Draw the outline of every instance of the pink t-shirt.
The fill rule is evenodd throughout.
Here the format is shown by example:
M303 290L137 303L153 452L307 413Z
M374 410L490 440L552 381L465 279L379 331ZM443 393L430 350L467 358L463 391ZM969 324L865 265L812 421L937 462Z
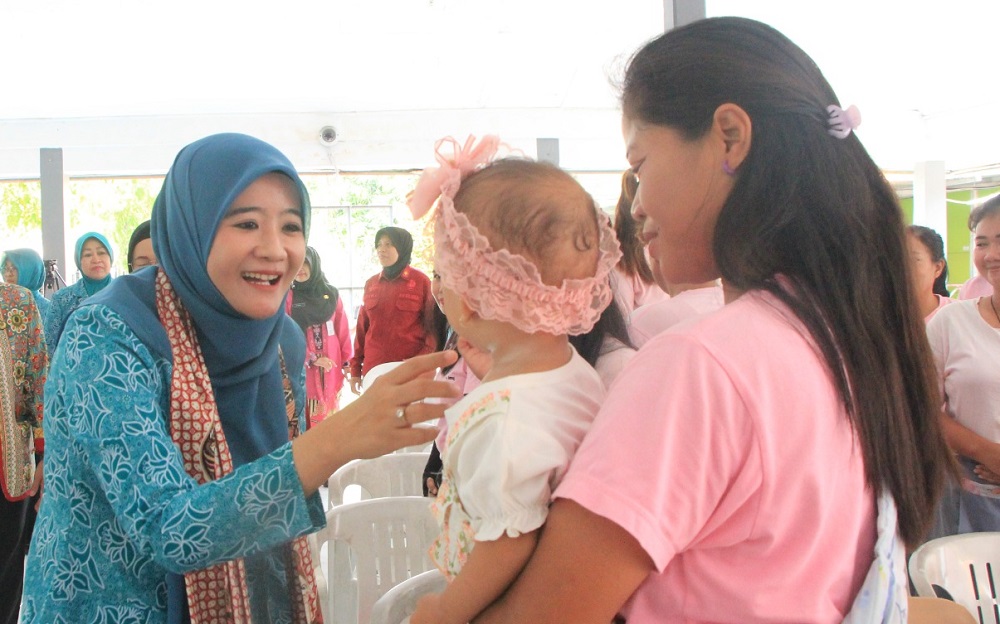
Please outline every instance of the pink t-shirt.
M824 364L792 314L770 294L749 293L703 320L674 328L651 339L631 361L609 395L555 496L570 499L620 525L638 540L657 567L623 609L629 624L674 623L840 622L849 609L873 557L876 511L874 494L866 487L861 451Z
M932 318L943 308L947 305L952 303L957 300L948 297L944 297L940 295L935 295L938 301L937 307L927 315L924 319L925 323L929 323Z
M973 299L983 296L989 296L993 294L993 287L981 274L972 277L964 283L960 288L957 297L960 300Z

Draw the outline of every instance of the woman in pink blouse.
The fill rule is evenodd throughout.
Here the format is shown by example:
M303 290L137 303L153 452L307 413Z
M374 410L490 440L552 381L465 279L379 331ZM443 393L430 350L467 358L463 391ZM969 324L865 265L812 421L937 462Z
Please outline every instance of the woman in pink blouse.
M307 247L305 260L295 279L292 290L290 315L302 329L305 335L307 351L306 366L307 417L310 426L317 424L330 412L339 409L339 394L344 382L343 368L354 354L347 319L338 290L327 282L321 268L320 257L314 248Z

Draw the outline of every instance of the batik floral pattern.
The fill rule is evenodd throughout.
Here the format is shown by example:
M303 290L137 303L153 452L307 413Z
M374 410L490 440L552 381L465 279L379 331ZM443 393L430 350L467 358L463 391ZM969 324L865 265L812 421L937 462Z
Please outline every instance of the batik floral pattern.
M41 451L43 447L42 426L43 390L48 362L40 316L29 291L14 285L2 284L0 290L0 355L3 359L2 374L8 378L0 389L0 452L0 495L12 500L20 500L27 496L35 475L36 458L33 452Z
M52 295L49 308L44 319L44 327L45 337L49 353L53 357L57 345L68 319L74 310L89 296L85 288L84 282L82 280L57 291Z
M272 578L271 570L284 570L280 545L324 525L319 497L304 498L288 444L216 481L201 486L185 473L181 454L170 438L167 421L171 363L152 355L116 313L99 304L81 307L68 321L51 372L46 405L48 448L45 459L46 495L38 519L27 565L23 623L75 622L166 622L165 578L168 572L180 574L236 557L246 557L256 574L249 577L251 596L278 622L290 608L282 582Z

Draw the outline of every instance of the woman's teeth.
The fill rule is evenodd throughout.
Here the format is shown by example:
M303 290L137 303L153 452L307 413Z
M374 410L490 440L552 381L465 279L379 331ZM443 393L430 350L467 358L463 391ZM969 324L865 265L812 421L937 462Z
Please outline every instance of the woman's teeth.
M274 276L265 274L248 272L241 275L247 281L263 284L273 285L279 280L279 276Z

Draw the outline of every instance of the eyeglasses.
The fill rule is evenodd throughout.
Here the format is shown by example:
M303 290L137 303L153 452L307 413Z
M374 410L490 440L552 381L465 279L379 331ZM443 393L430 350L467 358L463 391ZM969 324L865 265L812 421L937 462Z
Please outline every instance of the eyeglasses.
M132 264L133 271L135 270L149 266L157 265L157 262L149 258L145 257L138 257L133 259Z

